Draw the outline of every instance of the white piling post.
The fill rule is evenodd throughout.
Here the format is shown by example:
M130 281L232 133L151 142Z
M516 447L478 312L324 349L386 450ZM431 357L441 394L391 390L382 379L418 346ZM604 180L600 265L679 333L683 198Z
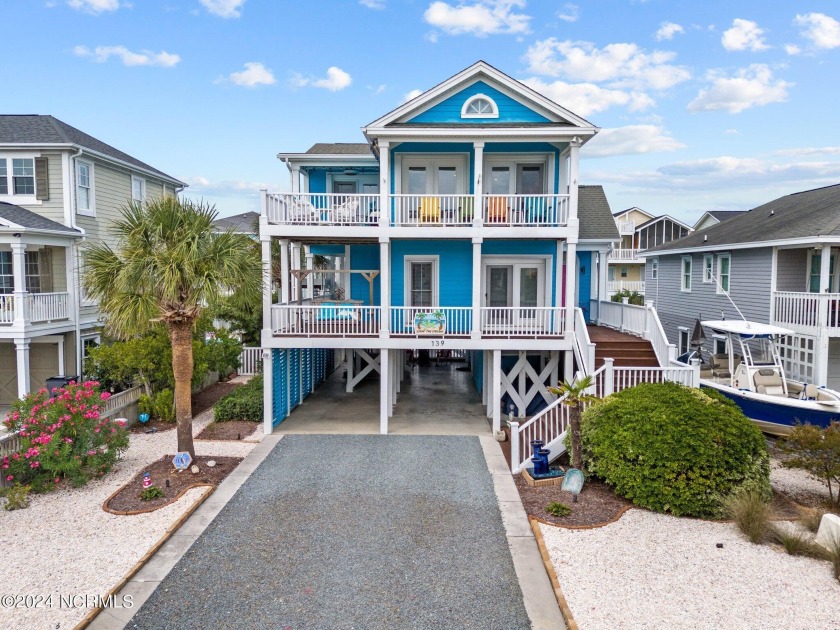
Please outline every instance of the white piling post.
M698 388L700 387L700 359L696 358L691 358L690 362L692 369L692 378L691 387Z
M519 459L520 451L520 436L519 434L520 422L510 422L511 457L511 470L514 474L518 469L521 463Z
M603 397L606 397L610 395L614 392L614 358L605 358L604 387Z

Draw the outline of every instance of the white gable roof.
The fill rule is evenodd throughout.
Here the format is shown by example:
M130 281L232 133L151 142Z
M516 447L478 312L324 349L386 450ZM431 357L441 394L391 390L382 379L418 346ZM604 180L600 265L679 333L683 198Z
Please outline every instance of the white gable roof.
M453 94L457 90L478 80L485 79L494 84L508 95L554 121L568 123L584 136L594 135L598 130L592 123L564 108L531 88L507 75L483 61L479 61L469 67L393 110L363 128L363 133L376 135L375 131L394 123L402 122L432 107Z

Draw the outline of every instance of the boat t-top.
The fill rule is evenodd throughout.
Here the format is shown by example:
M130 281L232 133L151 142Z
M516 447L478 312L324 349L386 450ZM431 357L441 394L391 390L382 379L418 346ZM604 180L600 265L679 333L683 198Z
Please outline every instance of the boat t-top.
M696 349L681 356L679 360L687 364L693 359L700 359L701 386L715 389L732 400L765 432L778 435L787 434L796 423L809 423L824 427L834 420L840 421L840 393L811 383L796 382L787 378L775 342L778 338L795 334L792 330L776 326L742 320L712 320L699 322L692 343L697 345ZM726 354L707 354L700 347L704 338L702 327L726 338Z

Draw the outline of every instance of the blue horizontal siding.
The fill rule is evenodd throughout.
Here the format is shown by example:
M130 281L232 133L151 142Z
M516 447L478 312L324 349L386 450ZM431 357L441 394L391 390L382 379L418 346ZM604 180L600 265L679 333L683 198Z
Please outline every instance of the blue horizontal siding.
M309 187L308 192L315 193L327 193L327 173L326 169L312 169L309 174Z
M517 101L483 81L478 81L409 120L412 123L442 123L453 122L483 124L519 122L528 123L550 122L549 119ZM494 100L499 110L499 118L461 118L461 111L465 102L477 94L483 94Z
M379 248L378 244L351 245L351 254L350 258L351 270L373 270L380 269ZM361 300L363 304L370 305L370 299L369 282L358 273L352 273L350 282L351 290L350 299ZM380 305L380 275L374 278L374 305Z
M555 266L556 248L556 241L550 240L497 240L485 240L482 244L482 255L503 256L509 255L518 256L534 255L539 256L550 256L548 263L550 267L547 271L551 278L551 300L550 305L560 305L555 294L556 280Z
M472 245L470 241L460 240L393 240L391 244L392 270L392 306L405 306L405 290L406 284L405 257L413 255L439 255L439 285L438 289L439 303L435 306L470 306L472 302Z
M345 249L343 245L331 245L324 244L320 245L312 245L310 250L313 255L328 256L343 256L345 252Z

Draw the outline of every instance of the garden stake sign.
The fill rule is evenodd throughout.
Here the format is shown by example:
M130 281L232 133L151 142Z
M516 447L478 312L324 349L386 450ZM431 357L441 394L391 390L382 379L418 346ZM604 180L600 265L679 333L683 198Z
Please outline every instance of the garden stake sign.
M185 452L178 452L174 457L172 461L173 465L177 470L182 471L187 470L192 462L192 458L189 452L183 451Z
M577 503L577 498L582 489L584 482L584 478L582 473L579 469L571 468L566 471L561 490L569 492L573 494L573 502Z

